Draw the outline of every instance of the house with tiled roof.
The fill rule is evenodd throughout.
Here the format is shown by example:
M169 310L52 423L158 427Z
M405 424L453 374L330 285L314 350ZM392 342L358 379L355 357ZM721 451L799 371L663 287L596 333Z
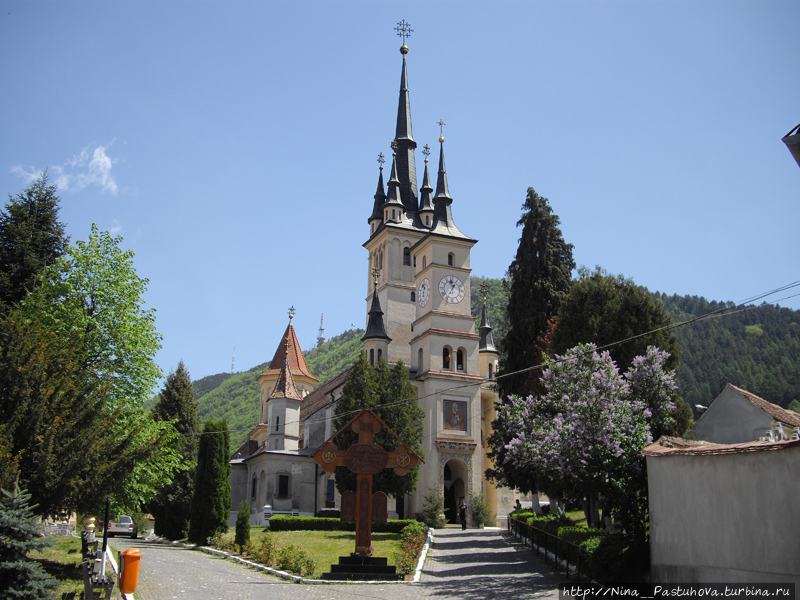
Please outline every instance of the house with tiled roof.
M482 494L491 512L503 519L513 508L514 494L486 479L485 471L493 466L485 443L490 435L497 397L492 378L497 372L498 359L484 305L478 332L470 301L471 250L479 241L463 233L455 224L455 201L445 167L443 121L438 127L439 157L434 189L428 163L429 147L425 144L423 175L419 187L415 159L417 144L412 131L408 68L408 47L403 43L400 85L388 182L383 177L384 154L380 154L377 190L372 198L362 203L368 238L362 245L367 253L364 351L367 361L374 366L383 358L391 365L402 361L408 369L424 416L421 449L426 461L419 466L418 488L413 494L389 500L389 515L412 516L422 513L424 498L432 488L441 490L447 515L457 515L460 501ZM232 462L232 509L236 510L240 501L247 498L254 513L264 504L309 514L338 501L332 474L319 474L307 455L330 436L333 408L348 374L344 373L314 391L316 380L307 368L290 323L284 339L268 369L261 376L261 406L259 422ZM473 211L481 200L473 199Z
M728 383L696 422L693 429L696 439L723 444L731 444L754 441L766 436L780 423L783 430L783 437L788 439L800 425L800 414L773 404L754 394Z
M643 450L647 465L650 528L651 580L660 584L681 583L789 583L800 584L800 512L796 507L800 494L800 439L750 441L728 444L663 437Z

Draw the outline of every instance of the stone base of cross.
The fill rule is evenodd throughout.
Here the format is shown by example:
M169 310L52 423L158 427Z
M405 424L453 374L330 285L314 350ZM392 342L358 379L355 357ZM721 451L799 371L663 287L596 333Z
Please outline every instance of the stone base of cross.
M373 476L386 468L393 468L398 475L404 475L421 461L420 457L412 450L370 409L366 408L316 450L311 455L326 473L332 473L337 466L345 466L357 475L355 520L356 524L356 555L369 555L371 544L371 525L373 521L372 482ZM331 441L346 427L351 427L358 436L358 442L347 449L340 449ZM388 452L374 442L374 436L383 426L397 439L398 444L393 451Z

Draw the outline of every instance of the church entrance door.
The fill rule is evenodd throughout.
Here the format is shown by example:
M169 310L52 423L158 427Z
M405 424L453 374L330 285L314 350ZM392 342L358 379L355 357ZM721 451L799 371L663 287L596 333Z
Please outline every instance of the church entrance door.
M444 500L445 516L448 523L459 523L458 511L458 507L462 498L466 499L466 490L465 481L467 477L466 464L460 460L456 459L451 459L445 464L443 476L444 492L443 496Z

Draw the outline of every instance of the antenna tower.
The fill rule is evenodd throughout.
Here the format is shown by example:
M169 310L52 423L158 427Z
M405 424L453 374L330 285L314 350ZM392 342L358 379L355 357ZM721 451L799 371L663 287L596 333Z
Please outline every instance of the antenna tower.
M231 368L231 372L232 376L234 374L235 364L235 346L233 349L232 361Z
M322 312L321 317L319 332L317 340L318 344L317 348L323 344L325 340L324 333L323 321L324 317L324 312L323 314Z

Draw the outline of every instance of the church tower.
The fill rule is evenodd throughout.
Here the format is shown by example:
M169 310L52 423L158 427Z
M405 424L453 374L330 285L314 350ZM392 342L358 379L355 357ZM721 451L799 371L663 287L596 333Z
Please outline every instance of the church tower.
M379 158L381 169L369 219L370 237L363 245L368 251L368 285L367 289L368 333L364 338L366 353L384 351L390 364L402 359L409 370L418 393L418 403L425 413L422 450L425 458L416 492L405 500L406 515L421 513L425 496L430 489L440 488L444 497L447 516L455 520L459 501L483 493L491 511L501 515L505 508L493 485L484 480L484 471L490 466L485 449L496 393L486 378L497 368L497 357L487 320L477 335L470 300L470 253L477 241L461 232L455 223L445 161L443 124L440 120L439 157L435 194L431 185L428 167L429 146L424 146L425 165L421 188L417 189L411 121L407 60L408 46L401 46L403 61L391 171L386 190L383 181L383 154ZM410 30L403 21L397 27L404 39Z

